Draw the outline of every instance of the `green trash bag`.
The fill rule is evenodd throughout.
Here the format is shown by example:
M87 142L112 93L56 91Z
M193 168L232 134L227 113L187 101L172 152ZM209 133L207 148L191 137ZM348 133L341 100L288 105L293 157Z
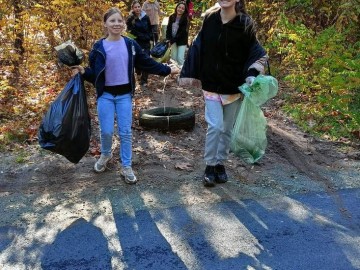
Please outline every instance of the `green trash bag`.
M267 121L260 107L263 104L268 100L276 95L278 91L278 82L273 76L258 75L251 86L244 84L238 88L245 96L238 114L232 133L230 147L231 151L237 156L246 162L252 164L261 159L265 152L267 145L266 131Z

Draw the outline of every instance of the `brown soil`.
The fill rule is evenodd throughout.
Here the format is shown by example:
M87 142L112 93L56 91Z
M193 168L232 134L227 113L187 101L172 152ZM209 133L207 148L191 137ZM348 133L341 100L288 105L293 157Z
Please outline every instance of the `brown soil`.
M202 188L201 180L204 168L203 153L206 125L204 118L204 106L201 90L197 89L193 90L177 87L174 78L167 79L164 91L164 80L156 76L150 76L148 89L144 90L138 89L135 98L133 133L133 151L134 155L133 166L139 180L134 189L161 189L165 192L185 184L191 187ZM258 164L250 165L245 163L231 153L226 167L231 181L221 187L236 188L244 193L244 197L250 197L262 188L264 195L275 193L289 193L306 192L321 189L331 192L337 188L355 187L353 183L344 180L349 171L353 172L354 180L360 176L359 167L360 153L356 145L329 142L317 139L299 130L281 111L279 107L282 101L277 97L262 108L268 120L268 146L265 156ZM92 118L93 134L91 148L86 156L76 165L69 162L63 157L41 149L36 143L26 148L27 158L25 163L16 163L17 154L2 153L0 168L0 192L10 193L19 192L25 193L42 192L73 191L77 189L86 189L95 192L100 188L126 187L131 193L131 188L122 181L119 174L118 148L119 144L118 137L114 138L114 156L107 171L101 174L94 173L92 167L99 153L98 132L94 96L89 97ZM163 106L182 107L194 109L196 116L196 125L192 131L162 132L155 130L145 130L138 125L139 110Z

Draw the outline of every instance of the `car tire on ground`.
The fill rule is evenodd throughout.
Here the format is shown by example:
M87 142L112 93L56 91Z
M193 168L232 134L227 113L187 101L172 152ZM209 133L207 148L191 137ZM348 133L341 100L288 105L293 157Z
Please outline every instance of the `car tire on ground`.
M157 107L150 109L142 110L140 113L139 123L142 127L151 129L155 129L171 131L183 129L186 130L190 130L194 128L195 122L195 114L193 110L187 108L165 107Z

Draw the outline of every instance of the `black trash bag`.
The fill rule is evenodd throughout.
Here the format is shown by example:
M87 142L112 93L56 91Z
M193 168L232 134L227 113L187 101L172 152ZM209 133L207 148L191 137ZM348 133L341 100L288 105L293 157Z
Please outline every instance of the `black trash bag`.
M151 56L152 56L156 58L160 58L165 55L166 52L169 46L169 42L167 41L162 41L160 42L159 42L152 48L150 52Z
M87 100L83 81L80 74L77 74L70 80L62 91L52 104L43 119L38 132L39 143L42 148L59 154L63 156L75 164L79 162L89 149L91 132L90 117L88 111Z
M81 64L84 58L84 53L70 40L65 42L60 45L55 47L55 49L57 52L57 54L59 62L68 66L73 66Z

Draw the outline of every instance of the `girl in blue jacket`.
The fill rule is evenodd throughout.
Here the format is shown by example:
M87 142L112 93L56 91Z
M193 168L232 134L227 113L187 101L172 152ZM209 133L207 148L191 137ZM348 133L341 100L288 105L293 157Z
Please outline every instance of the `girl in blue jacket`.
M97 94L97 108L100 126L101 151L101 155L93 167L96 172L102 172L106 169L106 165L112 157L112 140L114 129L114 119L116 114L118 129L120 140L120 160L122 164L121 174L124 178L125 182L132 185L138 181L132 169L132 99L135 87L134 67L138 68L149 73L165 76L171 74L177 73L178 69L174 66L169 66L158 63L149 57L134 40L121 36L126 27L123 16L118 8L111 8L103 15L104 26L107 31L107 37L99 40L94 44L89 56L89 67L74 66L74 73L80 72L85 80L90 81L95 86Z
M204 157L206 165L203 181L204 186L211 187L218 183L226 183L228 179L224 165L229 153L231 135L237 112L241 103L241 95L237 87L246 82L250 84L259 73L263 73L267 58L266 52L259 43L256 37L253 21L246 12L244 0L218 0L218 4L209 10L205 15L202 27L188 52L185 62L182 68L179 81L180 85L189 85L202 87L205 103L205 119L208 125L206 135Z

